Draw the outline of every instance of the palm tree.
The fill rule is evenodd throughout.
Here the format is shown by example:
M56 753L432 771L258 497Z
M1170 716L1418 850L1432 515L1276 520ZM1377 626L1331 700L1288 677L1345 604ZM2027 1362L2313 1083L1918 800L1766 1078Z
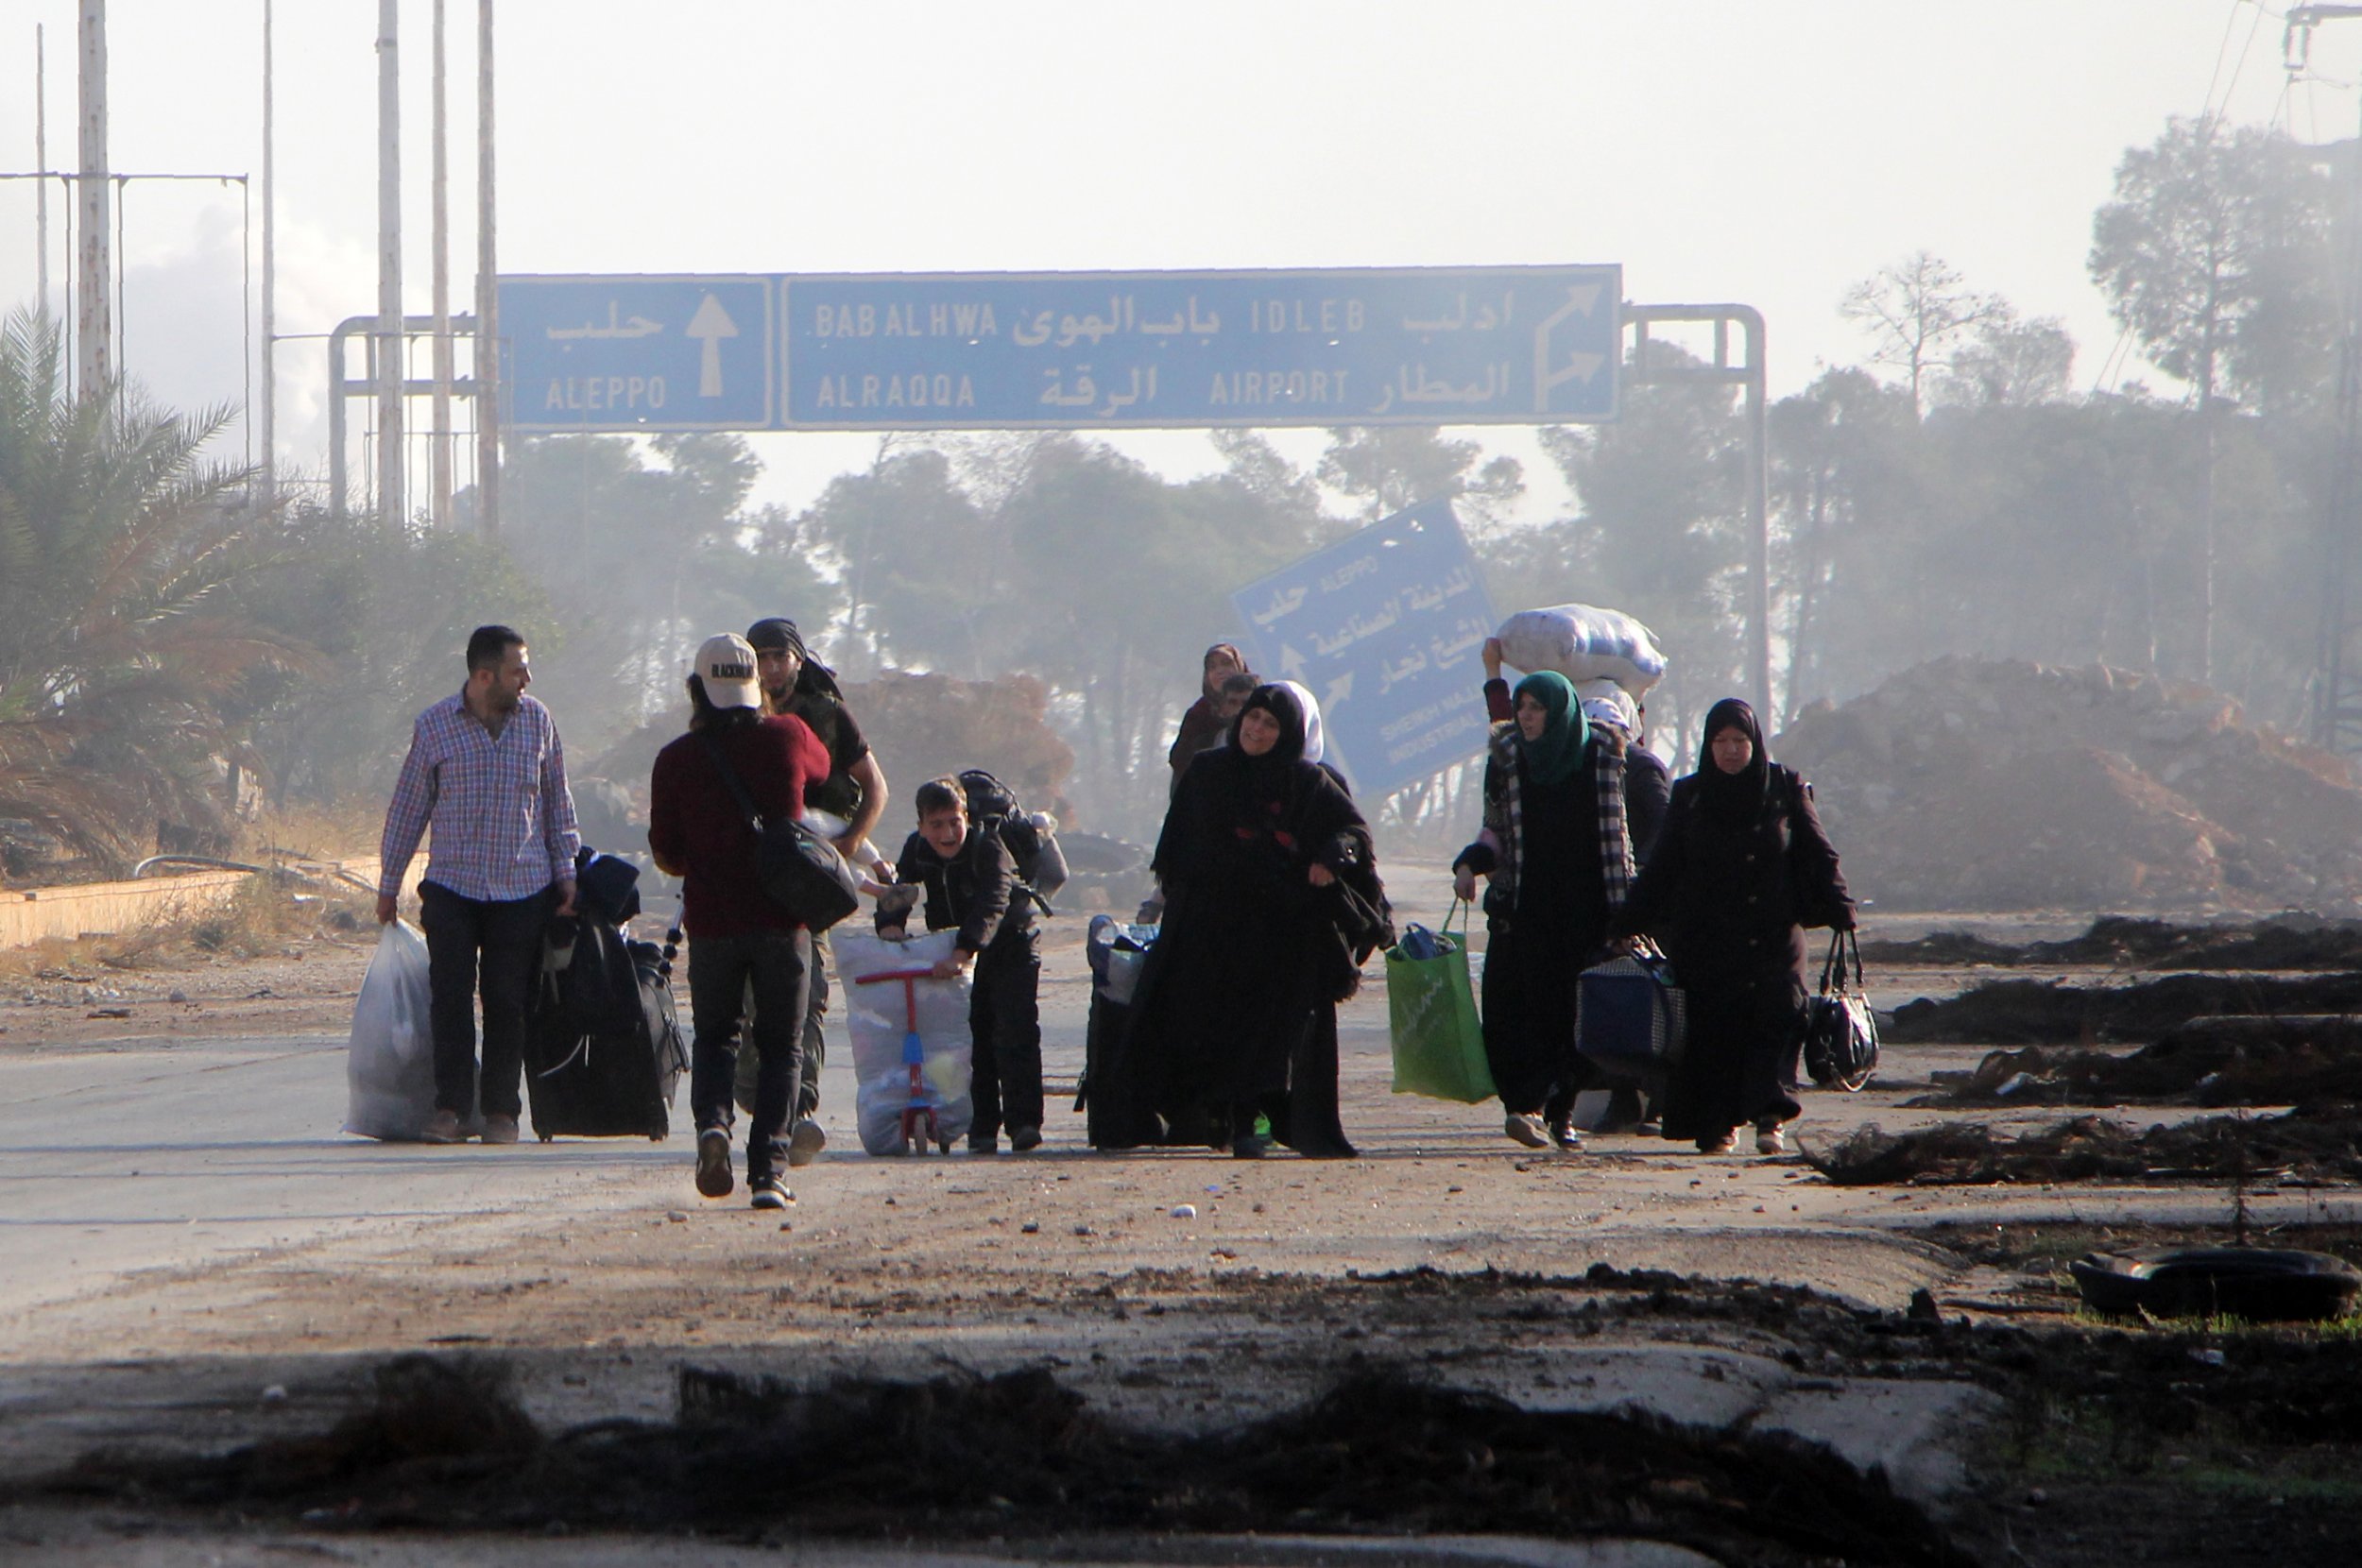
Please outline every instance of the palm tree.
M199 453L233 417L228 406L180 417L115 385L76 400L63 382L60 329L43 313L17 311L0 328L0 817L27 821L104 866L119 869L163 822L218 829L231 810L221 779L250 758L216 705L239 680L260 666L300 662L302 649L231 610L224 590L265 562L246 469L204 460Z

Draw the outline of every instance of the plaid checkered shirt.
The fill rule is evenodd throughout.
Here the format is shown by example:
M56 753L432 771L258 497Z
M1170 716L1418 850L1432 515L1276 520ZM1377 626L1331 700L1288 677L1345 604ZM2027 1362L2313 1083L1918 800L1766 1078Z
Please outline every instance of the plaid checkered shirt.
M397 894L422 834L433 825L426 878L461 896L481 901L514 901L537 895L556 881L572 881L579 838L558 734L546 706L527 694L496 737L454 694L421 712L387 812L381 849L381 894Z

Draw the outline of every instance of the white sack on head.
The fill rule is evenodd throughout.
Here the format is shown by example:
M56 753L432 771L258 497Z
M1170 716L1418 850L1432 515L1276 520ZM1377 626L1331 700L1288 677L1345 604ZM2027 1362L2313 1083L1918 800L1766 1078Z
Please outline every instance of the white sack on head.
M1575 604L1518 612L1505 620L1498 632L1504 661L1521 672L1554 671L1578 683L1598 679L1610 680L1637 699L1666 673L1667 662L1645 624L1623 612Z

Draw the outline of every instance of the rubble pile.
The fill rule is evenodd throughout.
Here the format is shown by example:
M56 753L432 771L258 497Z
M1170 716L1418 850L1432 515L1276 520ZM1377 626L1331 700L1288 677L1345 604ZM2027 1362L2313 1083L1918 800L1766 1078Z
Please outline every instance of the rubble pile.
M1910 669L1852 704L1808 707L1772 745L1774 756L1808 777L1855 892L1893 910L2301 909L2341 913L2362 907L2362 789L2338 758L2247 722L2237 703L2207 689L2099 666L2072 669L1951 656Z

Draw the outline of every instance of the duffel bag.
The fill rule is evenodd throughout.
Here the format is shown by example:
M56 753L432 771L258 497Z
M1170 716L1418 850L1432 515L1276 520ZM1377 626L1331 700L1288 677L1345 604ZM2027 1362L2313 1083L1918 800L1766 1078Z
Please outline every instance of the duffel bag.
M1576 1031L1577 1050L1615 1084L1655 1087L1681 1059L1686 1043L1686 997L1674 981L1669 961L1651 951L1623 955L1583 971L1578 979Z

